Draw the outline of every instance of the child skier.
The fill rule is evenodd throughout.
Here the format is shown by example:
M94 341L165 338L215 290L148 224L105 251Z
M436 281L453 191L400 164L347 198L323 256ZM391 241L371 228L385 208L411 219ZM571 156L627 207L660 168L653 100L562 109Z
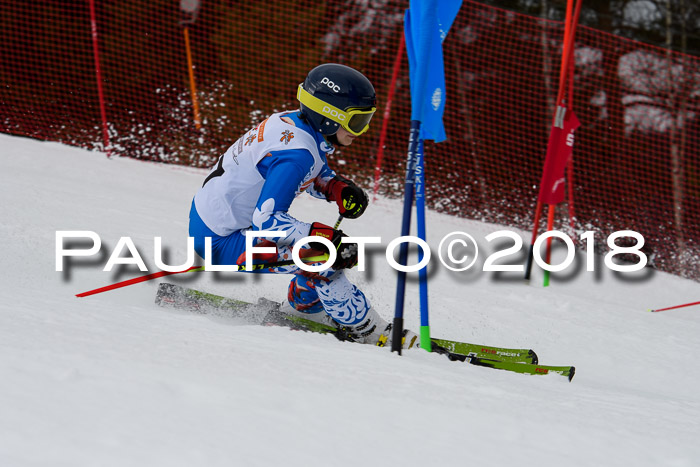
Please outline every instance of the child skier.
M291 203L303 190L315 197L336 203L341 216L354 219L362 215L369 204L366 193L352 181L337 174L327 166L326 154L332 153L337 146L350 146L355 139L366 132L376 108L376 95L372 84L361 72L340 64L324 64L312 69L298 89L299 110L274 114L239 138L221 157L196 194L191 207L189 231L195 242L195 249L200 256L205 256L205 238L211 237L211 263L216 264L245 264L246 231L271 231L283 233L283 237L263 239L258 237L255 246L275 246L276 254L256 256L254 262L272 262L291 258L292 246L302 238L319 236L330 240L336 249L336 259L331 268L319 273L308 273L295 265L254 270L260 272L293 274L286 301L280 311L342 328L347 337L357 342L383 346L391 344L391 324L379 316L363 293L348 280L344 270L357 264L357 244L341 243L343 232L318 222L304 223L288 214ZM403 335L402 348L418 346L416 333L406 330Z

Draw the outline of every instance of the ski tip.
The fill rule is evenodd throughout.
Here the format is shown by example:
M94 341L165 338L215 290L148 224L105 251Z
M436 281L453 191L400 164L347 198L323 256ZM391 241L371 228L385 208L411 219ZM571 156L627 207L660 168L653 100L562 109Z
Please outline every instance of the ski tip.
M572 366L569 371L568 378L569 382L571 382L575 374L575 367Z
M654 313L658 311L653 309L649 309L646 311Z

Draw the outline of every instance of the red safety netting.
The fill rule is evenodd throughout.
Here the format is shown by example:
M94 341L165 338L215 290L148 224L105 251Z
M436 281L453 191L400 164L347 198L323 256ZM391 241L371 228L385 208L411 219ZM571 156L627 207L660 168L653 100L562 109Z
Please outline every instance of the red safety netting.
M295 91L309 69L322 62L338 61L362 70L376 85L380 108L369 133L330 161L335 168L372 185L378 153L378 143L407 1L384 2L283 0L253 1L204 0L196 14L186 13L195 0L94 0L95 22L91 23L91 0L37 1L3 3L0 25L4 34L0 47L0 132L51 140L137 158L209 167L224 149L242 133L274 111L296 108ZM643 234L657 268L700 280L700 60L580 26L576 38L574 110L582 124L575 136L573 181L575 230L598 230L600 242L614 230L633 229ZM436 210L530 230L557 90L563 31L562 24L505 11L466 0L444 44L447 84L446 143L426 145L427 204ZM381 163L380 193L395 197L402 194L410 113L410 98L406 56L401 61ZM189 38L201 127L196 126L186 47ZM103 121L97 81L92 24L96 30L105 117ZM566 203L559 210L560 225L568 225Z

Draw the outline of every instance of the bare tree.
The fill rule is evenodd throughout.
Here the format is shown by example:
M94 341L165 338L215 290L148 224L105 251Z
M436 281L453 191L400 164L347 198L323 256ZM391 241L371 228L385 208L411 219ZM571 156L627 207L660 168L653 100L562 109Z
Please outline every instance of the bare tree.
M665 17L666 23L666 55L668 84L668 107L672 117L669 133L672 184L673 188L673 207L675 236L679 259L684 260L686 253L686 245L683 225L685 194L685 175L684 154L688 120L687 115L688 92L689 88L688 83L694 74L687 69L685 55L681 55L677 61L672 51L674 30L673 25L673 7L672 0L666 0L666 12ZM687 46L687 36L685 30L685 0L679 0L678 4L681 27L681 47L684 53Z

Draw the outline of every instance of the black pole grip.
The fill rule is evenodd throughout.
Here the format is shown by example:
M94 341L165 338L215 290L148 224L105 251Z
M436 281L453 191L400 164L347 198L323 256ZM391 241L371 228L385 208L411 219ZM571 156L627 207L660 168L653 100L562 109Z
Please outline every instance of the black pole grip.
M392 352L396 351L400 355L401 355L403 335L403 318L399 318L395 317L393 321L392 330L392 339L391 350Z
M524 280L529 281L530 279L532 266L534 255L534 244L531 244L529 250L526 268Z

